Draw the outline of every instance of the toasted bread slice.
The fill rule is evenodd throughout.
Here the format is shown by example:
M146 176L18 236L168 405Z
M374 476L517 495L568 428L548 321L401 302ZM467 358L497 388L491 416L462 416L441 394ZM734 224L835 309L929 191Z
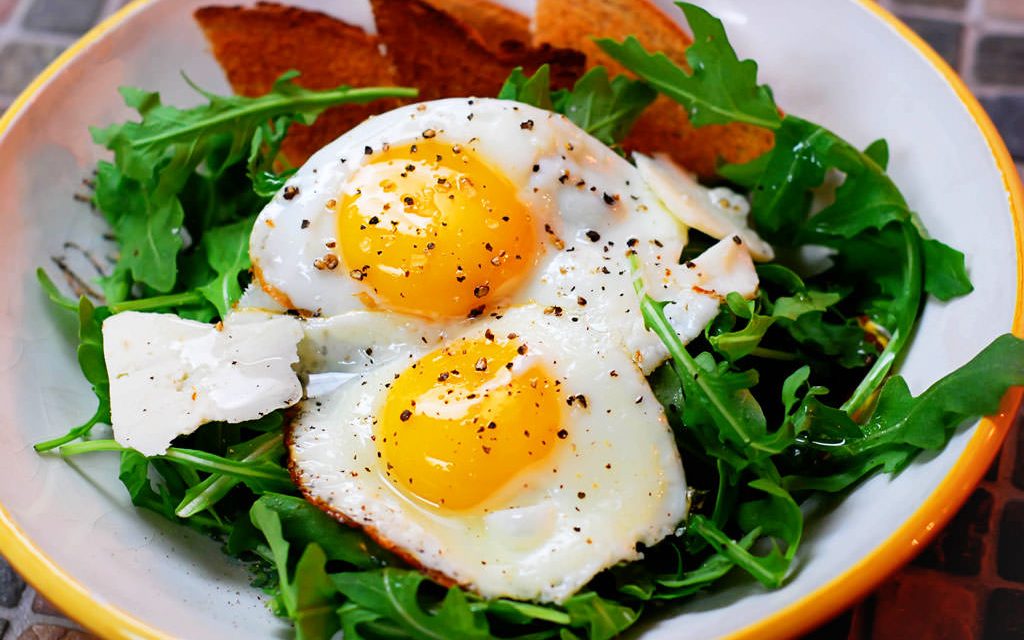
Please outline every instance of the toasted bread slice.
M263 2L252 7L208 7L197 9L195 16L235 92L240 95L257 96L268 91L277 77L292 68L300 71L299 84L310 89L326 89L345 84L355 86L395 85L395 76L389 61L380 54L377 38L356 27L321 13ZM285 156L293 165L301 164L314 152L370 115L395 107L398 103L391 100L382 100L366 105L339 105L322 114L311 127L296 125L292 127L282 149Z
M606 37L618 40L634 34L648 50L661 51L679 65L688 66L684 53L693 39L648 0L538 0L534 24L534 45L545 43L553 46L577 48L586 54L588 66L605 65L613 73L622 72L624 68L605 54L593 41L593 37ZM745 162L757 157L772 147L774 139L770 131L742 124L693 128L681 106L665 97L661 97L641 116L624 145L629 149L649 153L660 151L668 153L675 161L702 176L713 176L719 161Z
M534 22L534 45L549 44L553 46L578 49L586 55L588 66L605 65L611 75L624 72L624 68L604 53L592 39L598 37L606 37L619 40L634 34L646 48L662 52L678 64L686 64L685 51L692 41L691 37L649 0L537 0Z
M458 96L495 96L511 70L521 65L530 73L543 63L551 63L553 83L563 86L582 73L584 58L579 52L546 46L536 48L525 46L495 51L475 29L422 0L371 0L379 35L394 66L399 83L419 87L421 100Z
M510 42L528 46L532 39L529 17L489 0L426 0L429 5L450 15L476 31L482 38L485 44L493 51L501 51L504 43Z
M695 128L691 125L682 106L666 97L660 95L653 105L639 118L623 144L626 149L649 154L660 152L668 153L675 162L701 177L708 178L716 176L719 163L744 163L755 159L771 149L774 144L774 133L770 130L742 123L731 123L727 125L711 125Z

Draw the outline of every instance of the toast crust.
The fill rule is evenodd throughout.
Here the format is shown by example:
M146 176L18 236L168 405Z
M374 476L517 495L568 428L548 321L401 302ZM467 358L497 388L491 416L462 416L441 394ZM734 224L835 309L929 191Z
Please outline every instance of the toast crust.
M485 44L494 52L500 52L511 43L516 43L519 47L530 45L532 38L529 18L511 9L487 0L426 0L429 5L448 14L476 31L482 38Z
M543 63L551 64L554 86L566 86L583 72L584 56L578 52L551 46L532 47L514 40L506 40L495 50L476 29L423 0L371 0L379 37L384 44L386 53L393 63L399 83L419 87L421 101L447 97L496 96L513 67L521 66L530 74Z
M251 7L207 7L198 9L194 15L235 93L247 96L259 96L270 90L275 80L284 72L295 68L301 74L295 82L308 89L330 89L341 85L362 86L395 85L395 74L388 60L380 54L377 38L356 27L324 14L267 2L261 2ZM299 165L318 149L371 115L397 107L399 103L394 100L382 100L364 105L339 105L324 112L312 126L292 125L281 151L291 164Z

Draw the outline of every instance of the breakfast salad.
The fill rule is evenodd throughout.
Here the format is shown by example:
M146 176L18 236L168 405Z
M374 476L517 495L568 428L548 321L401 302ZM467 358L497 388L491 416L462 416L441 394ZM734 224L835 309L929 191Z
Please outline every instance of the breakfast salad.
M322 14L274 4L200 9L195 15L237 94L223 97L195 87L206 103L183 110L138 87L120 90L138 119L91 130L94 141L113 153L96 167L93 203L108 221L119 251L96 296L68 297L41 268L39 281L56 306L78 315L78 362L99 403L90 419L35 448L64 457L116 451L122 480L134 504L214 537L226 553L247 564L275 614L292 620L297 638L580 638L611 639L648 614L711 589L727 575L777 589L795 571L805 519L800 505L811 496L845 491L873 473L900 473L921 452L941 449L965 421L995 411L1008 387L1024 384L1024 341L1006 334L915 398L895 369L928 299L949 300L972 292L963 254L929 235L887 173L888 147L882 139L863 149L777 105L752 61L738 58L719 19L693 4L678 3L693 37L645 0L539 2L534 22L485 0L374 0L376 36ZM342 62L306 58L311 41L350 53Z

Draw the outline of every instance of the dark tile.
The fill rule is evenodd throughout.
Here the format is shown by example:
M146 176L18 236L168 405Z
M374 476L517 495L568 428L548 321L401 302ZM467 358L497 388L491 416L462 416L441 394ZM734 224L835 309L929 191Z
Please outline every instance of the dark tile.
M94 636L84 632L56 625L37 624L31 626L20 635L18 640L96 640Z
M77 35L85 32L95 24L102 10L103 0L34 0L24 18L24 25L27 29L50 31Z
M989 596L986 606L982 640L1019 640L1024 637L1024 591L1020 591L1005 589L995 589Z
M929 7L936 7L950 9L960 9L964 8L966 4L966 0L893 0L893 4L898 7L903 6L913 6L918 7L922 6Z
M955 69L959 69L963 36L963 26L958 23L939 20L916 18L904 18L905 22L926 41Z
M979 42L975 62L975 75L978 80L986 83L1015 85L1024 86L1024 36L1006 35L989 35L982 38Z
M36 592L32 605L32 610L37 613L55 616L61 616L64 614L51 603Z
M996 108L992 117L1001 131L1011 151L1016 157L1024 158L1024 97L1017 99L1015 107L1005 108L1006 114L1000 114L1000 107ZM1015 460L1011 478L1014 485L1024 490L1024 414L1020 414L1016 424L1010 434L1011 439L1005 448L1009 449L1015 443Z
M7 44L0 50L0 93L14 94L18 93L56 57L64 48L58 45L15 41Z
M17 606L26 587L25 583L2 558L0 561L0 606L11 608Z
M983 99L982 103L996 125L1010 150L1011 154L1018 158L1024 158L1024 95L1005 95L999 97ZM1024 489L1024 477L1019 477L1024 470L1014 470L1014 482ZM1018 447L1024 446L1018 441ZM1018 428L1018 434L1022 431Z
M998 555L997 566L999 575L1008 580L1024 582L1024 544L1020 544L1024 536L1024 501L1014 501L1006 504L1000 521L998 533Z
M956 583L943 574L936 572L911 568L898 574L876 592L871 640L905 640L913 638L928 639L969 639L974 638L981 606L977 596L972 590Z
M959 575L975 575L979 573L985 542L985 535L990 529L989 524L993 507L993 497L986 489L977 489L948 525L937 536L931 545L927 547L915 561L917 565L937 569Z
M998 476L1000 461L1002 454L1001 450L995 457L984 477L986 481L994 482L998 480Z

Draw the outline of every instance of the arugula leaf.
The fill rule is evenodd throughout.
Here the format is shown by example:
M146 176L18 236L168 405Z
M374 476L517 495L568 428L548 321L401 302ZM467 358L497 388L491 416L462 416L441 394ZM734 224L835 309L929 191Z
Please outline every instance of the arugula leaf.
M521 67L515 68L504 83L497 96L498 99L517 101L548 110L554 110L551 93L550 78L550 65L544 64L530 77L526 77Z
M51 302L61 308L78 313L79 309L79 303L61 293L55 284L43 268L37 268L36 272L37 280Z
M884 139L878 139L869 145L864 151L864 155L870 159L884 171L888 168L890 153L887 141Z
M1008 333L997 338L965 365L936 382L917 398L912 397L905 381L899 376L891 378L882 389L876 409L863 426L864 437L844 448L843 453L859 453L877 444L905 443L921 449L937 450L946 444L957 426L967 419L995 412L1006 390L1013 386L1024 385L1024 341Z
M651 599L668 600L674 600L691 595L721 579L726 575L736 566L733 560L721 553L717 552L707 557L697 568L683 572L681 558L676 575L664 575L656 577L657 590L651 592ZM760 534L760 529L754 529L735 544L743 550L749 550Z
M726 368L716 366L709 353L695 359L688 353L664 313L665 302L655 302L645 292L645 286L639 276L635 276L634 287L639 297L645 325L659 337L670 353L672 366L681 383L685 400L683 412L684 422L690 425L713 423L721 441L732 448L739 456L746 458L761 445L759 441L766 427L764 415L748 391L757 381L756 374L745 376L728 372ZM640 272L638 258L634 253L629 257L635 274Z
M747 319L746 325L740 330L713 332L717 323L712 323L705 331L709 342L717 352L725 356L729 361L734 362L756 351L769 328L774 324L775 318L756 313L754 301L747 302L739 293L733 292L726 296L726 305L729 311L737 318Z
M331 576L336 588L360 608L388 619L410 637L425 640L445 640L452 637L483 640L492 637L486 618L482 613L473 611L462 591L456 587L447 590L443 600L429 611L421 600L420 590L425 578L419 572L390 568L380 570L355 573L339 573Z
M249 237L252 231L253 219L249 218L232 224L218 227L211 230L203 237L202 245L210 266L217 274L212 280L198 289L215 306L222 317L226 315L236 301L241 297L242 289L239 283L239 276L250 268L251 264L249 254Z
M571 597L565 604L565 608L570 617L572 626L588 628L590 640L609 640L616 637L638 619L640 612L632 608L603 598L593 592L588 592Z
M820 158L834 142L827 132L816 125L787 115L775 133L775 145L765 160L754 160L765 168L751 188L751 220L770 243L790 243L805 220L813 198L812 190L820 186L825 181L826 169Z
M794 321L804 314L816 312L824 312L840 301L841 295L837 293L807 290L792 296L778 298L774 302L772 312L773 318L781 318Z
M297 640L318 640L331 638L341 625L335 610L339 603L338 593L326 571L327 558L319 545L314 542L307 545L296 567L294 581L289 588L295 592L295 610L291 616L294 622Z
M146 183L128 176L111 163L100 162L97 167L95 200L97 207L106 213L120 244L120 257L117 265L122 273L130 273L133 280L146 284L159 292L169 292L175 283L176 273L176 257L184 243L179 231L184 221L184 211L179 200L173 197L162 197L148 188Z
M175 515L182 518L187 518L212 507L229 493L241 481L237 478L221 474L210 474L206 479L192 486L188 489L175 509ZM285 452L282 433L269 432L255 438L239 447L230 457L245 463L261 463L279 459Z
M91 417L84 423L72 429L64 436L36 444L34 448L39 452L49 451L88 435L96 424L110 422L110 406L109 383L103 352L102 321L111 314L106 307L96 307L84 295L79 301L77 307L79 326L77 357L80 369L97 397L97 408Z
M289 553L291 546L283 534L281 521L278 513L258 501L250 509L250 519L253 525L262 532L270 548L271 556L277 571L279 588L278 597L289 617L294 618L297 610L298 596L289 578Z
M121 456L119 478L127 490L133 504L138 507L151 511L172 521L186 524L203 532L224 534L230 529L216 518L195 517L187 521L176 518L174 514L175 498L172 494L175 488L180 490L180 486L172 488L170 484L180 484L181 479L168 474L166 468L161 469L157 461L148 459L138 452L128 449L121 449ZM112 447L103 447L104 441L94 441L100 445L95 450L119 450ZM93 441L69 446L93 445Z
M177 278L177 257L184 245L180 230L186 216L179 194L201 168L212 178L217 178L239 163L259 171L271 166L281 143L277 136L292 122L308 124L327 107L346 102L364 102L387 97L413 97L416 90L390 87L344 88L313 92L294 83L297 72L282 74L267 94L261 97L219 96L194 87L209 103L184 110L162 104L158 94L123 87L124 102L138 112L142 120L92 129L93 139L115 153L115 163L99 163L96 184L96 204L111 223L121 248L118 264L116 286L106 287L108 294L127 295L126 276L163 294L172 290ZM254 148L254 136L259 129L265 132ZM274 131L268 136L267 122L274 122ZM269 153L262 157L257 154L264 145ZM268 184L265 176L260 186Z
M966 273L964 254L934 239L926 239L922 241L925 281L924 286L926 291L940 300L947 301L967 294L973 291L973 287Z
M257 97L235 96L221 96L203 90L188 81L196 91L208 100L207 104L183 110L161 104L159 94L127 88L122 89L126 104L136 109L143 118L141 122L130 122L101 129L92 129L95 141L115 151L118 164L125 166L127 175L139 180L150 178L150 169L164 159L169 145L185 143L192 148L187 155L194 158L200 145L207 143L209 136L221 133L230 135L235 142L229 155L241 158L249 149L254 130L267 121L289 113L297 123L308 124L327 108L342 103L365 103L384 98L414 98L417 90L397 87L378 87L352 88L347 86L321 91L305 89L293 81L300 75L297 71L289 71L279 77L265 95Z
M281 172L275 171L274 163L283 161L278 159L280 149L292 123L290 116L282 116L271 122L264 122L254 131L247 163L247 173L255 193L263 198L270 198L285 185L285 180L296 172L294 168Z
M276 514L285 536L296 545L303 546L317 542L329 560L343 562L362 569L378 568L383 565L398 562L390 554L358 530L340 526L338 522L302 498L274 493L264 493L256 502L262 511L270 511ZM256 545L249 541L237 540L232 547L232 553L254 549Z
M752 317L743 329L736 331L718 334L710 337L709 341L715 350L734 362L756 351L768 330L775 322L774 318L758 314Z
M1007 388L1024 384L1024 340L1007 334L997 338L967 364L936 382L918 397L912 397L903 378L896 375L887 381L871 414L858 426L842 413L830 413L819 410L803 417L805 432L798 437L801 447L818 451L830 461L824 469L810 469L811 473L786 475L782 484L791 491L813 490L831 492L841 491L877 470L893 473L900 471L922 450L938 450L946 445L957 427L966 421L996 411Z
M808 220L804 232L813 240L827 235L850 238L872 229L881 229L893 222L910 223L914 218L898 188L879 166L867 156L823 129L818 129L831 138L827 153L823 153L818 159L823 164L842 171L845 175L842 185L836 190L834 202Z
M549 65L544 65L528 79L519 68L515 69L506 81L498 97L502 99L514 100L566 115L575 124L609 146L614 146L624 139L637 119L656 97L656 92L645 83L622 76L609 80L607 70L603 67L594 67L578 80L571 91L564 89L554 92L550 90Z
M916 456L919 451L910 447L878 448L877 449L851 459L840 466L830 469L829 473L820 476L795 474L784 477L783 486L791 492L817 491L831 493L838 493L846 490L856 483L876 472L897 473L904 468Z
M542 621L549 622L559 625L570 625L571 617L566 613L553 607L506 599L495 599L487 602L487 612L515 624L529 624L535 621Z
M858 340L857 329L851 322L838 325L826 323L821 315L804 315L789 323L782 324L798 341L817 346L828 355L842 355L841 365L857 368L874 359L872 368L844 406L856 412L868 403L900 353L905 349L920 307L924 284L921 238L913 216L901 194L872 155L883 161L888 159L882 142L871 146L871 155L860 151L821 126L787 115L776 133L776 145L753 192L751 214L760 229L775 242L815 243L837 248L835 276L862 290L855 296L890 334L884 349L877 357L864 347L864 338ZM814 216L809 216L814 190L823 184L827 169L840 170L845 176L831 203ZM866 249L872 244L882 244L888 249L880 254ZM859 264L863 274L856 278L850 267ZM881 284L880 294L868 295L866 291Z
M787 546L784 556L790 562L794 557L802 537L803 527L803 516L798 505L789 492L774 480L762 477L750 482L748 486L767 494L767 498L745 502L737 509L737 522L743 530L748 531L759 529L765 534L777 537L785 542Z
M733 540L708 519L699 514L692 517L689 526L690 530L704 539L719 553L730 559L733 563L746 571L768 588L777 588L782 584L791 562L774 548L767 556L756 556L738 542ZM751 534L759 535L760 531L755 529Z
M595 40L601 49L660 92L686 107L693 127L741 122L771 129L779 128L780 117L769 87L757 84L757 64L751 60L740 61L730 44L721 21L696 5L680 2L678 6L682 9L693 32L694 40L685 55L692 71L683 70L661 53L650 53L631 35L621 43L605 38Z
M648 85L621 75L610 81L605 68L599 66L590 70L577 81L571 91L563 90L555 95L554 110L565 115L584 130L609 146L613 146L624 139L640 115L657 98L657 93Z

